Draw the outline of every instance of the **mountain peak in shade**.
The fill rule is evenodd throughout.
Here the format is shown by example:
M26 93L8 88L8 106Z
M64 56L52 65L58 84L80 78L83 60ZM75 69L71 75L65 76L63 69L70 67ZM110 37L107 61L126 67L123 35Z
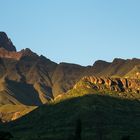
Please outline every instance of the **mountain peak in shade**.
M10 40L5 32L1 32L0 30L0 48L3 48L7 50L8 51L16 51L16 49L11 40Z

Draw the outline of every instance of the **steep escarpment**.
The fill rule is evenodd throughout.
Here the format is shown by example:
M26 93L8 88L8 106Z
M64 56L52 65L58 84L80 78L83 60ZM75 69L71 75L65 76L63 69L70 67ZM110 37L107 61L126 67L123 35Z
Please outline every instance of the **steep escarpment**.
M87 76L81 79L82 82L87 82L91 83L91 87L97 90L103 90L107 89L111 91L122 92L131 92L140 93L140 80L138 79L133 79L119 78L115 78L103 77ZM80 85L77 84L73 87L76 88ZM88 84L87 87L88 89Z

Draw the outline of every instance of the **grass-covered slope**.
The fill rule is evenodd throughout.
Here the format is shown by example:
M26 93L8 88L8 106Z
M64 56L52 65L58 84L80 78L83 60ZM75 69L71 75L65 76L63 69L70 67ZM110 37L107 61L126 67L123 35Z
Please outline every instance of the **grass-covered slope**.
M8 105L0 105L0 110L1 122L4 122L2 123L12 121L17 119L21 117L22 116L26 115L27 114L36 108L38 107L32 106L18 105L6 104Z
M122 136L130 135L132 140L137 140L140 136L139 132L140 128L140 103L136 100L132 100L116 98L107 95L97 94L86 94L92 91L83 90L83 94L80 90L76 91L69 92L69 94L59 100L55 101L48 105L43 105L27 115L14 122L10 122L9 124L4 124L3 130L10 131L14 136L16 140L57 140L64 140L73 139L76 129L77 120L81 119L82 127L82 140L91 140L98 139L100 135L106 140L120 140ZM79 92L79 94L76 93Z

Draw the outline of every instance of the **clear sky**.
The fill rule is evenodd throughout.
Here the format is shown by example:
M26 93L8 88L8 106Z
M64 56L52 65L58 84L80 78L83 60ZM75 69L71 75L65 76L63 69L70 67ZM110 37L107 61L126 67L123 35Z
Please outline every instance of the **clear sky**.
M83 65L92 65L96 59L101 59L111 61L116 57L127 58L131 58L135 57L140 58L140 0L0 0L0 31L5 31L12 40L18 51L24 48L30 48L38 54L42 54L48 58L56 62L64 62L75 63Z

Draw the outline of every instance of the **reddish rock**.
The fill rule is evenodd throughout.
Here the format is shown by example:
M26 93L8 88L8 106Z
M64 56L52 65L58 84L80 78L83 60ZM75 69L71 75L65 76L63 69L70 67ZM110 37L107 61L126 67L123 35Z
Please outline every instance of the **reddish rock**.
M28 49L24 49L18 52L13 51L9 51L3 48L0 48L0 58L7 58L12 59L19 60L23 57L27 56L32 57L38 57L38 55L34 53L30 50Z
M87 82L91 82L89 83L94 84L93 88L92 86L86 86L86 88L91 88L91 87L96 90L106 90L104 89L108 90L107 89L111 91L122 92L129 92L140 93L140 80L136 79L132 79L120 78L111 78L109 77L107 78L91 76L86 76L83 78L81 79ZM79 87L77 84L73 87L75 88L79 88ZM83 88L82 86L81 88Z

